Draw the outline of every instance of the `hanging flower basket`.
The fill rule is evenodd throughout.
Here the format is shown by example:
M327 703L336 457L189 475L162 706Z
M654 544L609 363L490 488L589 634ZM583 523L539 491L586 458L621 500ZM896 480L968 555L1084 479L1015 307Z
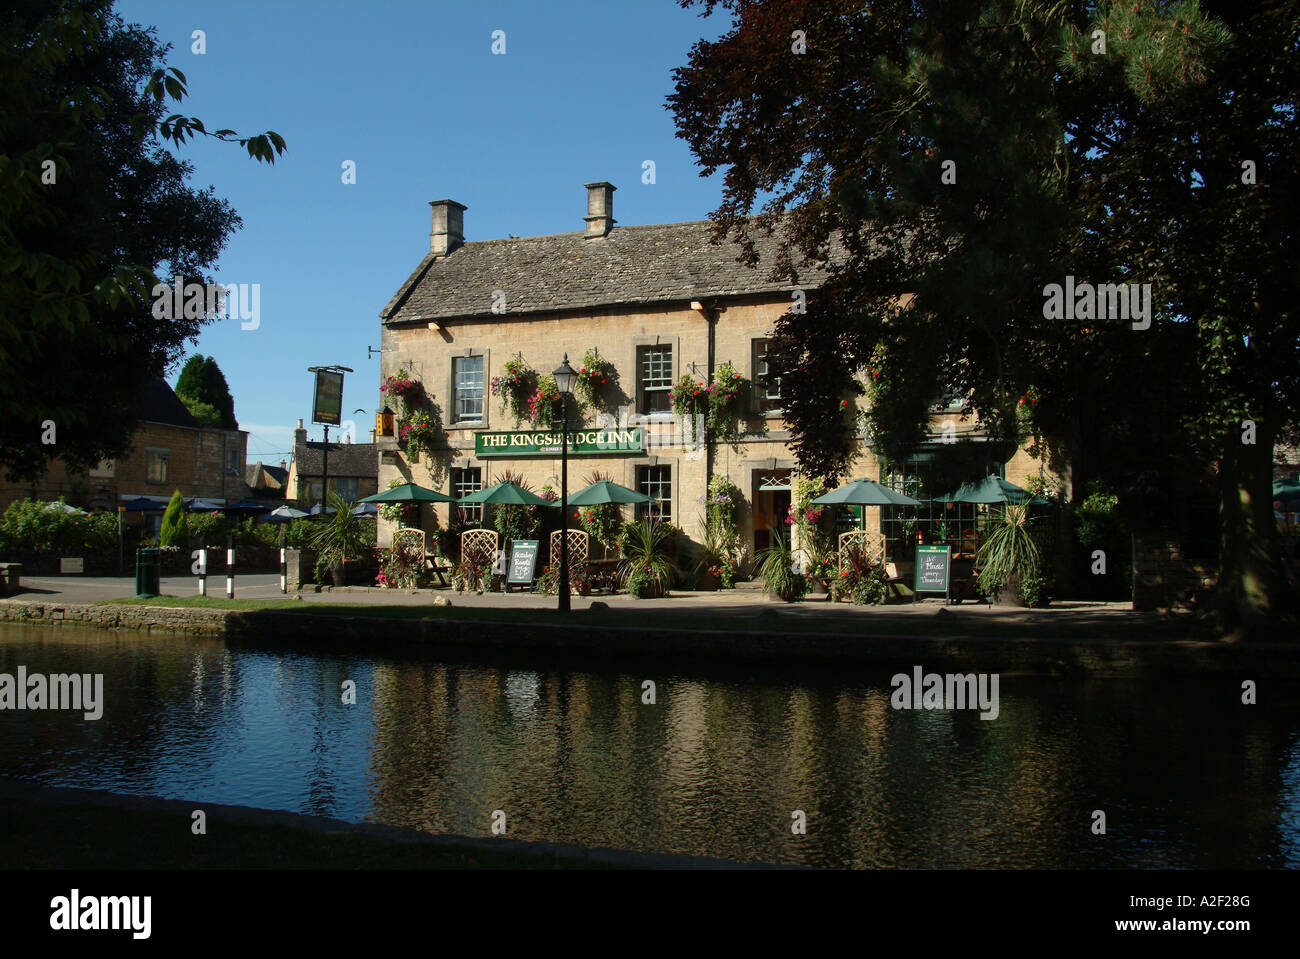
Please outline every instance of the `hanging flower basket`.
M425 396L422 384L418 379L412 378L408 370L400 370L386 379L381 387L381 392L399 400L404 412L408 414L422 403Z
M585 403L599 410L612 410L613 403L611 398L617 390L617 372L613 364L607 359L599 355L597 350L591 349L584 354L574 388L574 393Z
M739 373L730 362L725 362L715 371L712 383L708 386L708 425L714 437L734 445L739 439L743 422L743 409L750 386L750 381Z
M420 452L431 452L437 434L437 430L428 413L418 409L403 421L399 430L399 441L404 443L408 456L418 460Z
M682 419L683 440L689 442L699 437L695 435L698 426L707 414L709 393L707 384L684 374L671 390L670 397L672 408L675 415Z
M552 429L560 428L563 424L563 404L554 378L548 374L538 377L536 389L529 399L527 418L534 427L539 425ZM570 419L573 419L577 411L577 402L573 400L570 404Z
M531 402L538 389L539 376L521 357L506 361L504 374L491 378L490 388L492 395L500 398L502 411L513 417L516 422L527 419L534 422L536 418L531 415Z

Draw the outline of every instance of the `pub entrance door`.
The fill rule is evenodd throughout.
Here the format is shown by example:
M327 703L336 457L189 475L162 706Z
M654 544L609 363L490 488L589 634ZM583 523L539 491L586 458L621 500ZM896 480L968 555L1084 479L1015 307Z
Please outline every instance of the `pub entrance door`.
M753 481L754 556L772 544L772 531L777 532L789 543L791 530L786 524L791 501L791 470L781 470L754 470Z

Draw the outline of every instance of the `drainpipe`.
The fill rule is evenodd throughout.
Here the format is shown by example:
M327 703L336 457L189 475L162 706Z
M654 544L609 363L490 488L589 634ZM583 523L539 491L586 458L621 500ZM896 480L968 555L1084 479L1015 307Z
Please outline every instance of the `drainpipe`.
M707 343L707 382L710 386L715 371L716 353L716 324L719 312L714 304L705 304L699 301L692 301L691 308L701 314L708 324ZM714 475L714 445L712 432L706 422L704 433L706 460L706 500L708 487Z

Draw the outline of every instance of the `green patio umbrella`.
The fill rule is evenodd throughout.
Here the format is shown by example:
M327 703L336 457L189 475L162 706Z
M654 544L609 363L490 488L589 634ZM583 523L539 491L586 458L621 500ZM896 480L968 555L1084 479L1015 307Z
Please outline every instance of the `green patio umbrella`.
M420 502L452 503L456 501L453 497L425 488L413 483L406 483L376 494L360 499L358 503L397 503Z
M548 506L557 505L527 490L512 482L502 482L459 498L456 502L463 504L474 504Z
M649 502L651 497L608 480L601 480L568 497L568 506L588 506L610 504L636 504Z
M875 481L860 478L812 500L812 505L855 505L859 506L878 505L917 506L921 505L919 501L891 489ZM862 529L866 529L866 515L864 509L861 514Z
M994 475L990 475L977 482L965 484L953 493L935 499L940 502L946 502L976 504L1019 504L1046 505L1046 501L1039 497L1032 496L1029 492L1018 486Z

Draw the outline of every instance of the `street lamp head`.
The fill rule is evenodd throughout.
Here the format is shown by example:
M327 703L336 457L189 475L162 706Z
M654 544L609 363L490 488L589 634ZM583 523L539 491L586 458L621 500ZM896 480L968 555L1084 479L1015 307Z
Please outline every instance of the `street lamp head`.
M553 374L558 392L563 396L571 395L578 373L569 365L566 352L562 365L553 372Z

